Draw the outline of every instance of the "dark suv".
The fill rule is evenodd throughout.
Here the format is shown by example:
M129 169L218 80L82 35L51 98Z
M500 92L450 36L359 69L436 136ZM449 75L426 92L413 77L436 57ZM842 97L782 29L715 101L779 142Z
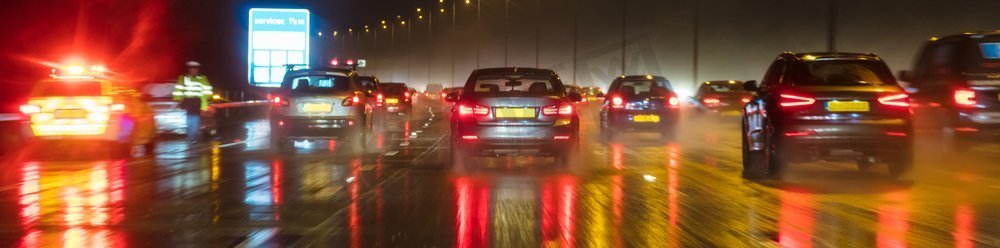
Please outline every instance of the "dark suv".
M555 157L562 167L568 163L572 151L579 145L579 118L572 103L580 101L581 96L576 93L566 93L564 87L557 74L553 70L526 68L492 68L475 70L471 75L460 93L451 93L446 96L446 100L455 103L451 115L452 161L458 164L465 164L467 158L488 155L514 155L525 154Z
M349 69L314 69L296 70L288 72L279 89L273 94L270 118L272 143L273 147L284 147L289 139L345 139L351 141L352 148L362 148L367 134L371 131L373 106L365 100L366 90L357 80L356 74Z
M610 86L600 113L601 138L607 141L612 140L623 131L648 131L660 133L662 139L669 139L675 137L675 130L678 123L680 102L669 81L661 76L642 75L640 76L622 76L615 79Z
M924 44L917 57L912 71L901 72L900 79L908 83L913 92L914 100L942 106L945 115L942 119L947 130L952 131L959 140L983 138L996 140L1000 134L1000 30L989 32L968 33L932 39Z
M912 127L908 96L898 84L885 63L877 55L848 53L783 53L773 62L759 85L754 80L744 83L745 90L757 93L743 109L743 177L753 179L767 176L780 177L788 162L803 162L820 159L841 158L854 159L860 169L866 169L877 163L887 163L892 176L900 176L912 167Z
M412 111L412 104L413 94L407 86L403 83L380 83L381 92L384 96L384 102L387 112L391 114L406 115L408 118Z

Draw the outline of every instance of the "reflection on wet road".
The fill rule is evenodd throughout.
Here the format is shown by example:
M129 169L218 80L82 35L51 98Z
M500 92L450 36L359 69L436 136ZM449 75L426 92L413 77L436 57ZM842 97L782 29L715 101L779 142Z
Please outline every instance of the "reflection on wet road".
M466 173L440 169L447 157L447 117L422 112L410 120L394 120L370 138L365 151L354 151L333 141L299 141L293 151L279 152L269 148L267 121L255 121L233 125L214 142L191 145L172 140L162 141L156 155L123 160L78 159L40 160L13 159L4 163L0 175L0 243L26 247L112 247L135 246L170 247L278 247L287 246L310 247L724 247L1000 247L1000 197L1000 144L983 144L963 155L942 153L938 137L927 129L918 145L917 170L906 179L888 180L884 171L858 172L852 163L828 162L794 165L784 181L749 182L741 179L738 122L690 117L684 122L682 138L666 144L655 140L656 135L636 134L610 144L597 142L592 109L584 108L582 163L558 170L542 159L502 158L484 160L486 168Z

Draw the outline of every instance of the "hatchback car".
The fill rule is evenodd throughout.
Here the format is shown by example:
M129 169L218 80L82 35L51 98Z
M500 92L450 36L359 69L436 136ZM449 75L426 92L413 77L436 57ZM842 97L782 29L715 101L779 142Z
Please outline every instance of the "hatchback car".
M600 113L601 138L606 141L614 140L616 136L626 131L655 132L660 134L661 139L670 139L674 137L679 119L680 102L669 81L661 76L641 75L639 76L622 76L615 79L610 86Z
M743 105L749 101L751 97L751 93L744 90L742 81L730 80L724 80L720 81L707 81L701 84L695 95L692 97L693 103L699 113L708 114L712 114L720 116L731 116L736 117L740 116Z
M274 93L270 115L271 133L273 147L280 148L286 146L287 140L298 139L310 140L317 139L343 139L349 141L353 148L363 148L367 134L371 131L373 106L365 99L367 89L358 83L356 74L349 69L317 69L294 70L287 73L279 89Z
M408 89L404 83L380 83L381 92L384 96L384 102L387 113L409 116L412 110L413 95L409 88Z
M445 99L454 103L451 119L452 162L469 165L466 161L469 157L522 154L554 157L561 166L568 165L571 154L579 145L579 118L572 103L579 101L581 97L578 93L567 93L557 74L553 70L528 68L493 68L474 70L462 91L447 95Z
M924 44L920 51L912 70L900 73L901 80L906 81L911 89L914 100L927 103L935 103L943 108L943 117L934 119L943 120L945 129L953 133L958 142L981 139L986 140L998 140L1000 136L1000 31L974 32L932 39Z
M780 177L790 162L806 162L816 160L850 159L855 161L860 169L867 169L878 163L887 163L892 176L900 176L912 167L912 127L908 96L898 84L887 66L878 56L871 54L839 53L783 53L773 62L759 85L754 80L744 83L745 89L757 93L744 108L742 120L743 142L743 174L744 178Z

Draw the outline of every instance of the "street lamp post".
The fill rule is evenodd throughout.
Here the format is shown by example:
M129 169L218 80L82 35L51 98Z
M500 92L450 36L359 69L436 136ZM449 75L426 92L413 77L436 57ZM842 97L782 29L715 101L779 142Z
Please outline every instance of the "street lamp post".
M508 55L509 33L509 20L508 16L509 10L509 0L505 0L504 3L504 32L505 36L504 43L504 67L508 67Z
M621 24L622 22L621 33L621 75L625 75L626 65L626 50L627 16L627 6L628 0L623 0L622 3L621 13L622 17Z

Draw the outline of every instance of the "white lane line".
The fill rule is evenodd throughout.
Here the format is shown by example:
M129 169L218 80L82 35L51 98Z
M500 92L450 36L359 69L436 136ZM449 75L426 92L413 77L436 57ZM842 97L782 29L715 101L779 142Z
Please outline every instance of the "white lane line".
M390 151L385 153L384 152L384 156L394 156L399 153L397 152L399 151Z

